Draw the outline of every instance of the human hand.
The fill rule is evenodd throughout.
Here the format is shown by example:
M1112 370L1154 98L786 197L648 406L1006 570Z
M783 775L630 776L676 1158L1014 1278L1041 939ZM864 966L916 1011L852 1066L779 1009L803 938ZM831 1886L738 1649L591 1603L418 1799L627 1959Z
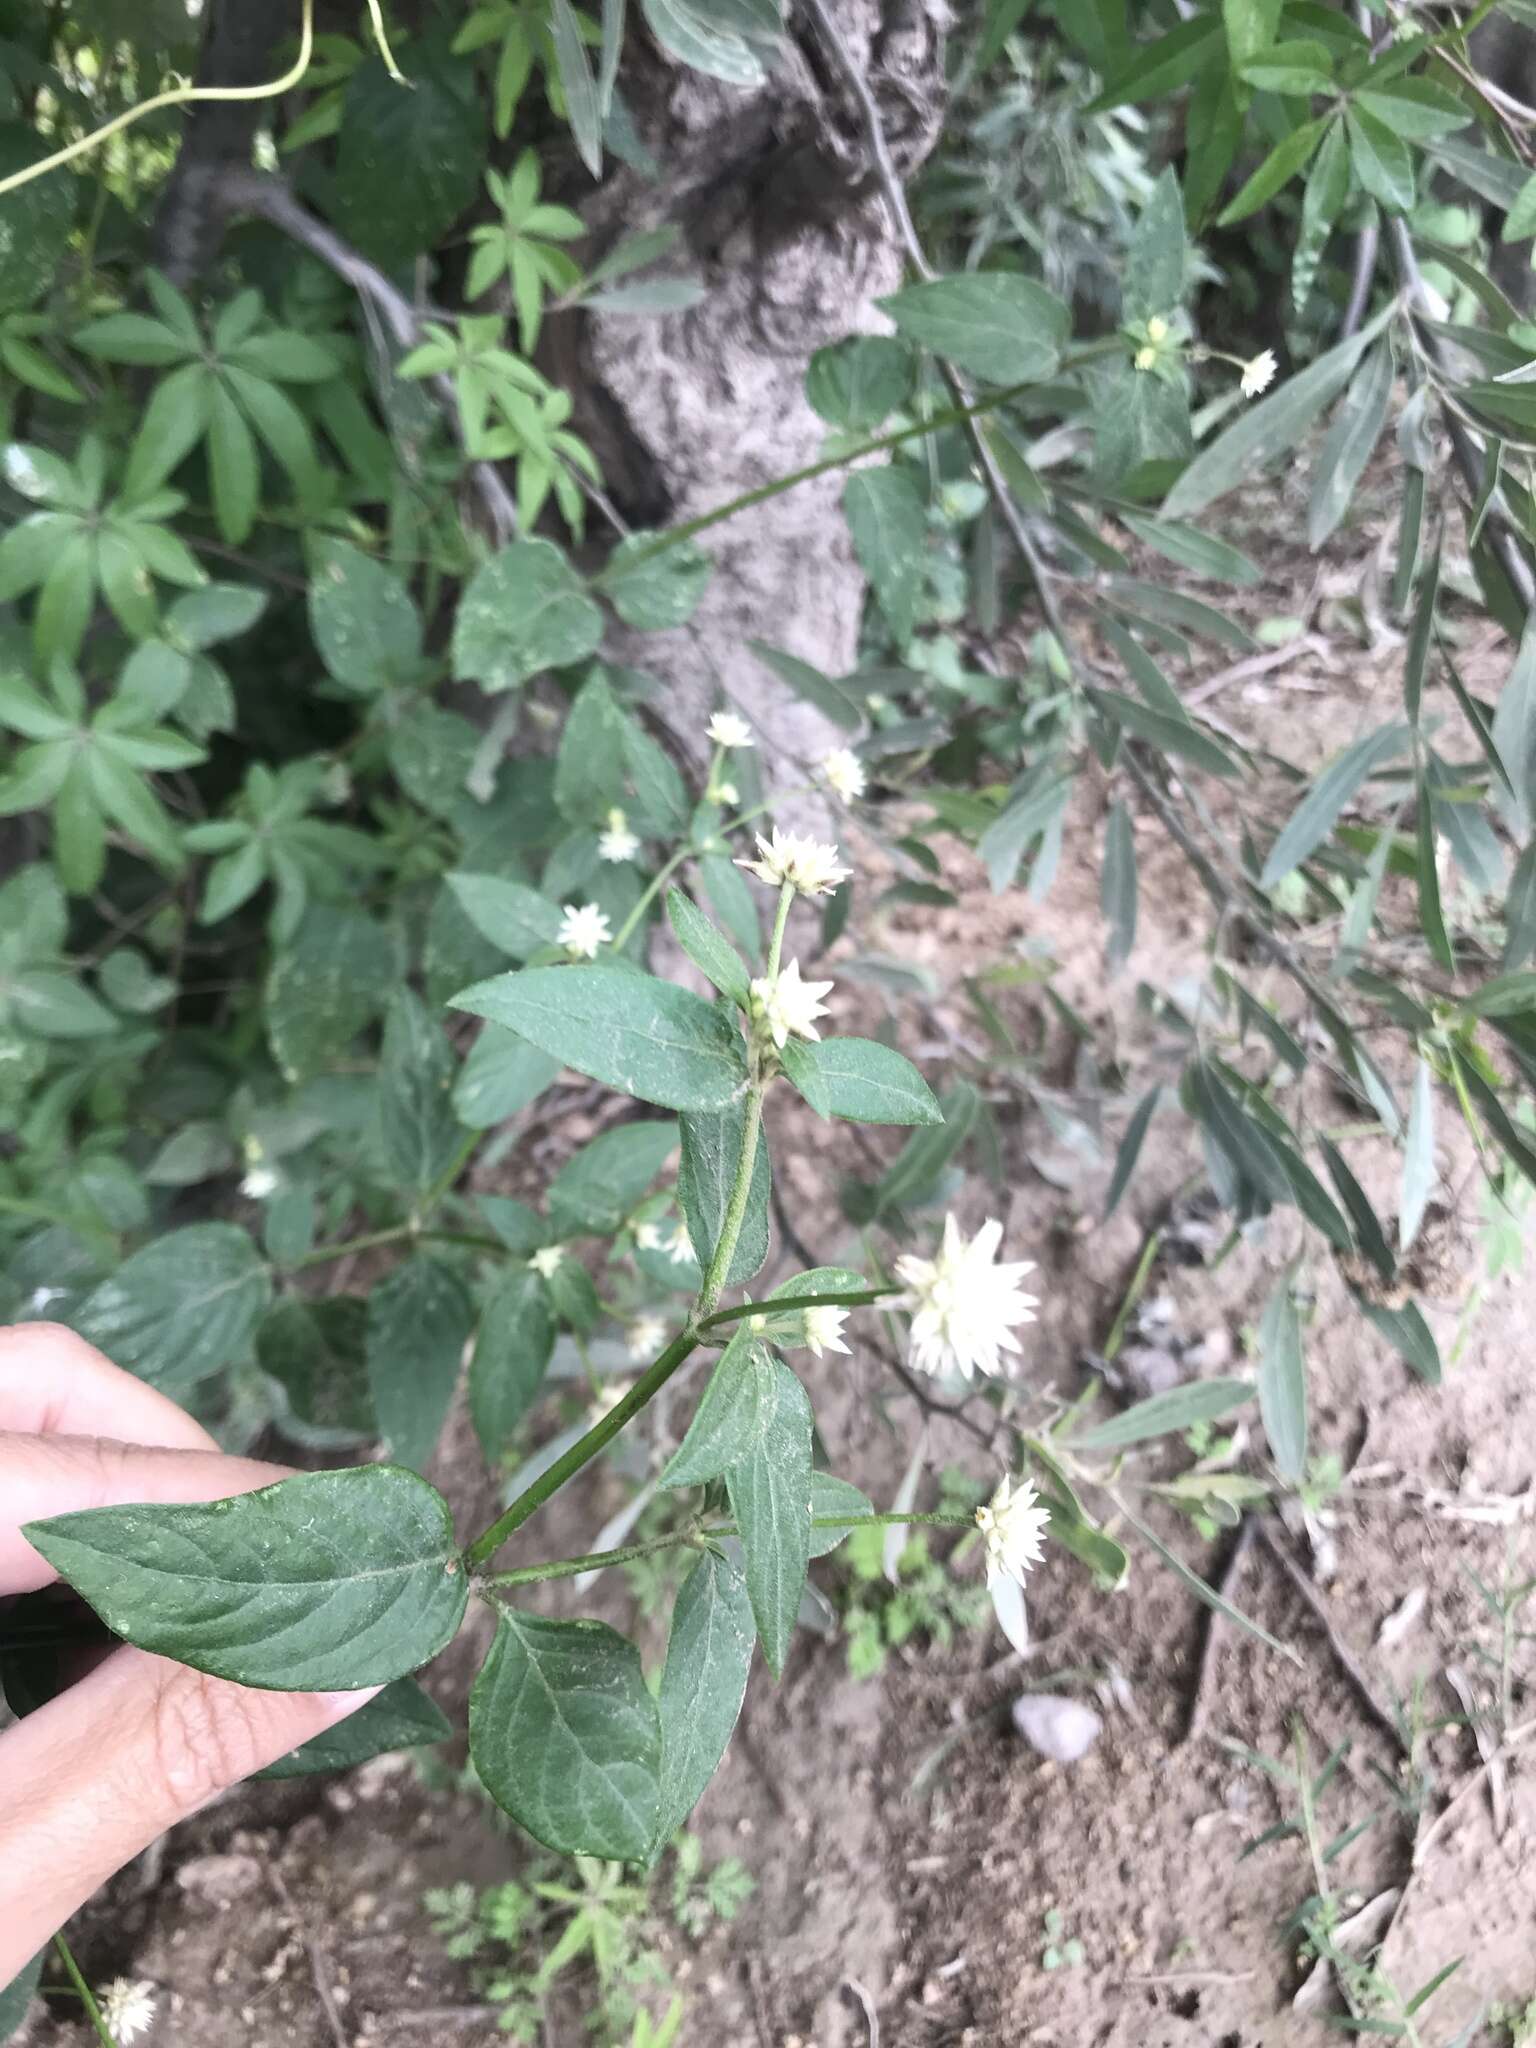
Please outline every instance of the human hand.
M378 1689L332 1694L259 1692L124 1645L102 1658L72 1686L0 1736L0 1989L109 1876L180 1819L356 1710ZM288 1476L281 1467L224 1455L200 1426L168 1399L126 1373L66 1328L40 1323L0 1329L0 1600L46 1586L56 1575L20 1532L30 1520L110 1504L213 1501L261 1487Z

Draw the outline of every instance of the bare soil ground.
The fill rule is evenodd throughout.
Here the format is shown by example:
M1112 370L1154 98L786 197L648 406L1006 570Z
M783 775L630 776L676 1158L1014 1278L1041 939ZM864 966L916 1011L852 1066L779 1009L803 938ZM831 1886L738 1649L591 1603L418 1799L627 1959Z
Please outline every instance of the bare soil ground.
M1439 1229L1429 1311L1449 1364L1443 1387L1424 1388L1363 1322L1331 1266L1315 1262L1309 1348L1315 1448L1336 1453L1349 1480L1328 1512L1332 1570L1306 1602L1264 1543L1250 1545L1229 1585L1232 1599L1300 1655L1294 1663L1224 1625L1211 1641L1205 1613L1144 1547L1125 1590L1105 1598L1059 1553L1031 1578L1032 1653L1021 1659L994 1629L961 1636L949 1651L908 1644L874 1681L850 1678L840 1644L803 1632L781 1685L755 1673L738 1737L694 1821L710 1856L739 1855L759 1887L741 1919L695 1948L679 1935L667 1960L689 1998L687 2048L1303 2048L1338 2037L1323 2014L1292 2005L1303 1975L1282 1926L1315 1885L1306 1847L1295 1835L1243 1854L1284 1816L1275 1779L1224 1743L1284 1761L1301 1725L1314 1763L1349 1744L1319 1810L1325 1840L1375 1816L1328 1868L1349 1909L1397 1892L1385 1964L1407 1991L1459 1957L1462 1966L1419 2016L1422 2042L1444 2048L1501 2000L1519 2006L1536 1993L1536 1781L1518 1748L1486 1772L1449 1672L1487 1699L1497 1634L1473 1584L1531 1577L1536 1378L1530 1370L1533 1287L1519 1270L1483 1287L1477 1181L1444 1116L1438 1162L1450 1220ZM462 1967L442 1958L420 1904L426 1886L512 1874L522 1854L469 1796L425 1787L412 1764L384 1760L338 1782L249 1787L188 1824L81 1917L77 1945L93 1979L122 1970L163 1987L160 2048L384 2048L395 2041L480 2048L498 2038ZM985 894L973 862L944 853L959 908L891 907L839 946L930 968L942 993L907 1016L906 1045L937 1073L977 1036L959 981L1038 943L1062 962L1054 987L1093 1024L1100 1063L1119 1062L1131 1103L1166 1070L1166 1037L1136 990L1172 990L1198 974L1209 906L1152 819L1137 820L1143 918L1135 955L1113 983L1104 976L1096 863L1072 853L1097 839L1101 796L1081 792L1061 876L1047 902ZM1101 1346L1147 1237L1199 1169L1197 1145L1176 1114L1158 1119L1128 1198L1108 1225L1097 1221L1124 1110L1111 1112L1102 1161L1063 1160L1028 1089L997 1081L1008 1246L1039 1261L1043 1303L1025 1368L1033 1389L1076 1393L1085 1349ZM1205 701L1232 729L1307 763L1388 714L1400 688L1401 644L1380 629L1372 596L1379 525L1367 512L1318 560L1273 545L1303 523L1269 483L1230 535L1264 561L1266 582L1230 605L1250 624L1282 614L1306 628L1283 662L1223 680ZM829 1462L883 1501L895 1490L922 1417L871 1349L808 1370ZM1293 1245L1283 1221L1218 1262L1156 1268L1175 1331L1236 1357ZM781 1104L770 1135L790 1213L824 1257L840 1243L836 1179L862 1162ZM1076 1765L1043 1763L1014 1733L1008 1709L1022 1690L1074 1691L1101 1707L1104 1735ZM997 997L1035 1054L1029 1079L1072 1092L1072 1037L1036 989ZM550 1553L583 1548L622 1495L602 1477L552 1518ZM457 1424L439 1471L468 1524L492 1496L467 1434ZM998 1463L955 1423L928 1418L931 1465L964 1464L987 1491ZM1197 1569L1219 1579L1231 1554L1167 1513L1156 1527ZM429 1680L459 1719L478 1645L464 1640ZM83 2032L61 2001L38 2010L26 2048L76 2048ZM1476 626L1464 650L1473 687L1494 685L1508 657L1491 628ZM1411 1764L1369 1703L1413 1700L1423 1733ZM1369 1143L1349 1148L1357 1172L1392 1215L1394 1166ZM1082 1960L1046 1969L1049 1912ZM1528 1718L1530 1658L1516 1647L1512 1720ZM551 2011L551 2045L589 2038L571 2009ZM960 1204L973 1223L998 1200L978 1181ZM633 1626L622 1584L610 1581L598 1601ZM1180 685L1209 685L1226 661L1215 656ZM850 1010L879 1000L849 979Z

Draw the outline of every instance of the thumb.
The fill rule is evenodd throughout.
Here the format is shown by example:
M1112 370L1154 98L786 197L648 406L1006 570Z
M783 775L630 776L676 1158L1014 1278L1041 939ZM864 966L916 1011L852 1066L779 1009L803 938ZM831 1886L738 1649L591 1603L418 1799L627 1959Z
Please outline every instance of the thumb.
M125 1648L111 1655L80 1682L0 1737L0 1782L6 1787L7 1805L0 1817L0 1891L0 1986L7 1982L106 1879L165 1831L236 1783L337 1723L372 1698L378 1688L341 1694L283 1693L254 1690L214 1678L137 1649Z

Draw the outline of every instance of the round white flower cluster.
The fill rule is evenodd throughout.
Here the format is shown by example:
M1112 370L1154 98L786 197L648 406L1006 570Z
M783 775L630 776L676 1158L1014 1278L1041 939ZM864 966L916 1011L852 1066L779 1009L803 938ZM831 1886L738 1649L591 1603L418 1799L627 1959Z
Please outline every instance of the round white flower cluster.
M806 835L786 834L775 827L769 840L757 835L758 860L737 859L736 863L768 885L777 887L787 883L807 897L832 893L853 871L839 862L837 846L820 843Z
M994 1263L1002 1233L1002 1223L992 1219L967 1243L953 1214L947 1216L941 1246L935 1259L908 1253L897 1260L894 1269L908 1291L898 1304L911 1314L910 1363L916 1370L932 1375L1007 1377L1013 1369L1001 1356L1021 1349L1012 1328L1033 1321L1038 1298L1023 1292L1018 1282L1035 1267L1032 1262Z
M792 960L774 978L760 977L751 981L750 992L754 1020L760 1019L762 1027L780 1052L791 1035L817 1041L820 1035L815 1020L828 1014L828 1006L820 1000L834 987L830 980L807 982L802 980L798 961Z
M1050 1521L1049 1511L1039 1505L1039 1497L1029 1478L1023 1476L1015 1486L1006 1473L989 1502L976 1510L975 1520L985 1543L988 1586L1008 1577L1021 1584L1031 1566L1041 1561L1043 1554L1043 1539Z
M608 915L596 904L589 903L579 906L565 905L555 940L574 958L595 959L600 948L611 941L612 933Z

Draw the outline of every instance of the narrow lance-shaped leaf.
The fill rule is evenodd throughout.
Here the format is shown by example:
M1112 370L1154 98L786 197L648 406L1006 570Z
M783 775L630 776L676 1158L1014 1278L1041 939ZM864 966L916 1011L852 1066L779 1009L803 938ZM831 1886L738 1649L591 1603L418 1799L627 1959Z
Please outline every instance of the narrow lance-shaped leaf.
M1328 835L1347 804L1372 773L1400 755L1408 743L1408 726L1394 723L1381 728L1350 746L1329 765L1312 785L1273 844L1260 875L1261 886L1272 888L1313 852Z
M1294 1294L1295 1265L1282 1274L1264 1310L1259 1332L1260 1358L1258 1389L1261 1416L1277 1470L1288 1485L1298 1485L1305 1474L1308 1427L1307 1391L1300 1321Z
M1255 1388L1249 1381L1232 1378L1217 1378L1195 1382L1149 1397L1106 1422L1074 1434L1070 1441L1073 1450L1117 1450L1204 1422L1220 1418L1253 1398Z
M1111 808L1106 828L1101 881L1101 904L1110 930L1105 960L1111 974L1120 970L1135 943L1138 892L1136 855L1129 816L1123 804L1117 801Z
M465 1612L467 1584L446 1503L426 1481L396 1466L367 1466L299 1475L260 1490L210 1504L106 1507L28 1524L23 1534L117 1635L139 1647L238 1683L278 1690L347 1690L385 1683L426 1663L451 1641Z
M1422 1055L1417 1060L1404 1155L1399 1218L1399 1248L1406 1252L1416 1238L1436 1180L1434 1149L1434 1102L1431 1069Z

